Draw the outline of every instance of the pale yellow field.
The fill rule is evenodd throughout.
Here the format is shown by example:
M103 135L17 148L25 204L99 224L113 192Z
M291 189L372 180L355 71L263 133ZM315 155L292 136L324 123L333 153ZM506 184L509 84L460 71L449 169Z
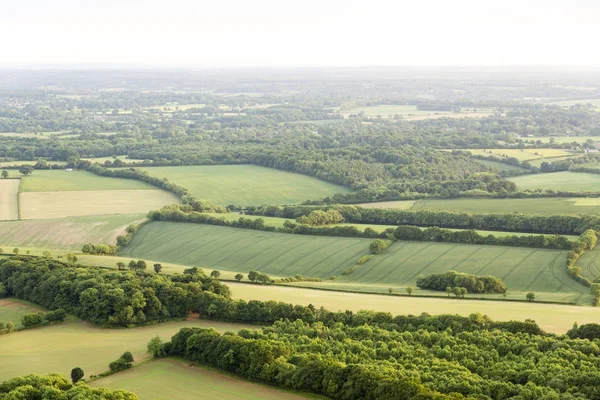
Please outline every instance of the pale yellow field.
M15 220L19 219L18 204L18 194L20 183L20 179L2 179L0 182L0 221Z
M43 219L76 216L114 214L131 214L144 213L164 206L169 204L178 203L179 199L174 195L168 192L160 190L98 190L96 191L73 191L51 192L25 192L20 194L21 214L21 219Z
M522 149L524 150L516 149L464 149L475 155L479 155L488 156L492 155L502 157L513 157L523 161L545 158L549 158L574 155L573 153L560 149Z
M503 301L489 301L447 298L432 298L363 294L308 289L291 287L258 285L227 282L234 298L246 300L259 300L266 301L274 299L288 303L306 305L310 303L317 308L322 306L331 311L346 310L356 311L363 310L370 310L388 312L397 315L429 313L433 315L438 314L452 314L467 315L478 312L498 321L531 319L536 321L544 330L551 333L564 334L571 328L574 322L581 324L594 322L598 321L599 312L597 308L591 307Z
M383 202L369 203L355 204L358 206L365 208L392 208L396 209L407 210L411 208L415 204L415 200L407 200L405 201L393 201Z

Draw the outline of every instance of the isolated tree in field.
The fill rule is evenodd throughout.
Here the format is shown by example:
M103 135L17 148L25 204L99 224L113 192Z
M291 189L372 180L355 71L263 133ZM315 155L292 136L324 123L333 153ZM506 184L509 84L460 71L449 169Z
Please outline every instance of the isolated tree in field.
M52 257L50 252L48 251L44 251L42 254L43 257L46 258L50 258Z
M393 293L393 288L388 288L388 293L391 294Z
M1 174L4 179L8 178L9 174L7 170L3 170Z
M536 293L531 292L527 293L526 297L528 301L534 301L535 299L535 294Z
M154 272L158 274L160 273L162 269L162 265L159 263L157 263L153 265L154 269Z
M20 167L19 168L19 173L25 176L29 175L33 173L34 169L32 166L28 165L24 165Z
M13 251L14 254L17 255L19 254L19 248L14 248Z
M73 384L77 383L79 381L83 378L84 374L84 372L81 368L77 367L76 367L71 370L71 379Z
M153 357L156 358L161 357L165 355L164 345L162 341L158 335L157 335L150 340L147 346L147 353Z
M238 281L241 281L243 279L243 275L239 273L235 275L235 279Z
M215 270L213 270L210 275L211 277L215 279L220 279L218 278L222 275L221 274L219 271Z
M413 287L410 287L410 286L406 288L406 292L407 292L409 296L411 295L413 291Z
M255 282L260 275L261 275L260 272L253 270L251 270L248 275L248 279L252 282Z
M68 253L66 256L67 261L72 264L74 264L78 260L77 256L72 253Z
M126 265L125 264L125 263L119 261L119 262L116 263L116 264L118 268L118 270L125 270Z
M137 269L137 265L136 261L132 260L128 263L128 268L131 270L135 270Z
M145 261L143 260L138 260L136 264L136 269L137 271L141 271L146 270L147 266Z

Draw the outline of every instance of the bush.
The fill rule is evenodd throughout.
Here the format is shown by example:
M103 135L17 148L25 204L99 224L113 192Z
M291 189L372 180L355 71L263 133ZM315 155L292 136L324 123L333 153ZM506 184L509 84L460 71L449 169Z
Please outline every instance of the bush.
M392 240L376 239L370 244L369 249L372 254L379 254L389 247L392 243Z
M22 317L21 323L24 329L25 328L29 328L40 325L45 322L44 314L43 312L39 312L37 313L33 313L27 314Z
M445 273L437 273L422 277L417 278L417 286L422 289L442 291L447 291L448 287L456 288L457 287L465 287L469 293L505 293L507 289L505 284L498 278L491 276L478 276L470 274L462 273L451 270Z
M109 368L112 373L115 373L132 367L132 363L134 360L132 354L129 352L125 352L120 358L114 361L109 364Z

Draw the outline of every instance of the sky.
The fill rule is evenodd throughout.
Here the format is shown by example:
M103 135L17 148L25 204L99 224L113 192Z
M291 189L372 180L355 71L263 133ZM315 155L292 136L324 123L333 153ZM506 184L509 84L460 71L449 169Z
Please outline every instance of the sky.
M348 0L225 0L0 0L0 66L71 65L100 65L174 67L282 67L389 66L567 65L600 66L600 22L600 0L367 0L360 1Z

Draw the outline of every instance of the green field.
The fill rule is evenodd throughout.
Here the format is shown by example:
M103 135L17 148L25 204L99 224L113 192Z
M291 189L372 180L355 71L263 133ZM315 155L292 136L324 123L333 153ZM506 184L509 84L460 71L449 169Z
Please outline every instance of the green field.
M105 329L82 322L68 322L61 324L27 330L8 335L0 336L0 382L12 377L34 373L42 374L56 372L69 376L70 370L75 366L80 366L88 377L108 370L108 364L119 357L125 351L131 351L136 361L140 361L146 358L146 345L151 338L158 335L166 341L183 327L191 326L206 327L213 327L221 332L230 331L236 332L240 329L253 326L200 320L195 319L187 321L175 321L133 328L113 329Z
M540 174L524 175L507 179L516 184L519 190L536 190L534 189L561 191L600 191L600 175L598 174L565 171L559 172Z
M120 252L121 256L150 259L157 261L246 273L255 269L273 276L293 276L299 273L309 277L318 277L326 279L333 275L340 275L346 267L353 265L355 260L368 253L370 239L297 235L207 225L170 222L153 222L141 228L130 244Z
M177 359L168 358L149 362L126 371L92 382L90 386L99 387L106 387L112 389L124 389L135 393L143 400L161 400L165 399L176 400L203 399L210 400L251 400L302 399L306 397L244 380L240 378L215 370L200 366L192 366L188 362Z
M18 194L20 185L20 180L16 179L2 179L0 182L0 221L4 221L19 220Z
M43 308L28 302L13 298L0 299L0 322L6 323L11 321L15 324L15 328L21 328L21 319L26 314L42 311L44 311Z
M521 167L494 161L474 159L476 162L495 169L501 172L505 171L508 172L512 172L516 171L521 172L527 171L526 169Z
M574 303L588 301L587 288L575 282L565 273L566 251L561 251L513 247L468 245L449 243L411 242L397 242L383 254L374 257L350 275L342 275L343 271L368 252L369 239L294 235L206 225L165 222L154 222L141 228L130 244L120 252L120 256L184 265L196 266L224 271L223 278L231 278L234 272L246 273L254 269L275 277L300 275L321 278L324 282L304 284L309 286L368 292L387 292L389 287L401 292L406 286L415 286L418 275L446 271L450 269L481 275L494 275L504 280L510 290L506 297L512 299L523 299L525 293L530 291L539 292L539 300ZM422 293L418 294L437 296L441 293L427 291ZM478 297L501 298L501 295L483 295ZM331 276L337 276L336 281L327 280Z
M30 249L35 248L46 250L73 251L80 251L82 245L86 243L97 243L114 244L118 235L123 234L126 227L134 222L139 223L145 219L145 215L140 214L132 215L111 215L76 217L53 219L0 222L0 247L4 245L5 251L11 251L13 247L26 248Z
M598 309L593 307L504 301L486 301L465 299L443 298L410 297L406 295L398 296L394 295L364 294L275 285L268 286L228 282L234 297L248 301L253 300L267 301L276 299L294 304L313 304L316 308L323 307L331 311L346 310L356 311L363 310L370 310L390 313L394 315L399 315L428 313L433 315L440 314L457 314L466 316L472 313L480 313L498 321L516 320L523 321L527 319L535 320L545 331L562 335L572 328L574 322L581 324L598 322Z
M220 166L151 167L139 168L156 177L165 178L172 182L188 189L192 195L200 199L212 201L221 205L231 205L294 204L310 199L318 199L338 193L348 193L350 189L340 186L331 184L308 176L251 165L224 165Z
M23 178L21 192L44 192L67 191L85 191L108 190L147 190L156 189L155 187L146 183L137 180L102 177L86 171L44 170L35 170L32 175Z
M374 257L351 274L340 277L333 282L324 282L319 285L341 289L364 291L383 292L392 287L398 292L409 285L415 287L418 276L454 270L479 275L492 275L502 279L508 287L507 299L524 299L527 292L536 292L538 300L564 302L580 302L588 304L588 288L574 281L565 271L566 251L496 246L487 246L446 243L396 242L382 254ZM475 295L482 297L491 297L502 298L502 295ZM415 288L415 294L421 294L421 290ZM424 292L430 296L435 293Z
M600 278L600 247L596 247L594 250L585 252L576 263L576 266L582 267L582 275L591 281Z
M459 113L448 111L418 110L417 106L411 105L376 105L374 106L365 106L357 107L341 111L340 113L346 118L353 114L358 114L362 112L369 118L374 118L380 116L386 120L390 115L392 116L397 115L401 116L405 119L413 120L433 118L443 118L447 117L452 118L477 117L484 117L490 115L491 111L489 110L479 110L475 112L471 111L463 111Z

